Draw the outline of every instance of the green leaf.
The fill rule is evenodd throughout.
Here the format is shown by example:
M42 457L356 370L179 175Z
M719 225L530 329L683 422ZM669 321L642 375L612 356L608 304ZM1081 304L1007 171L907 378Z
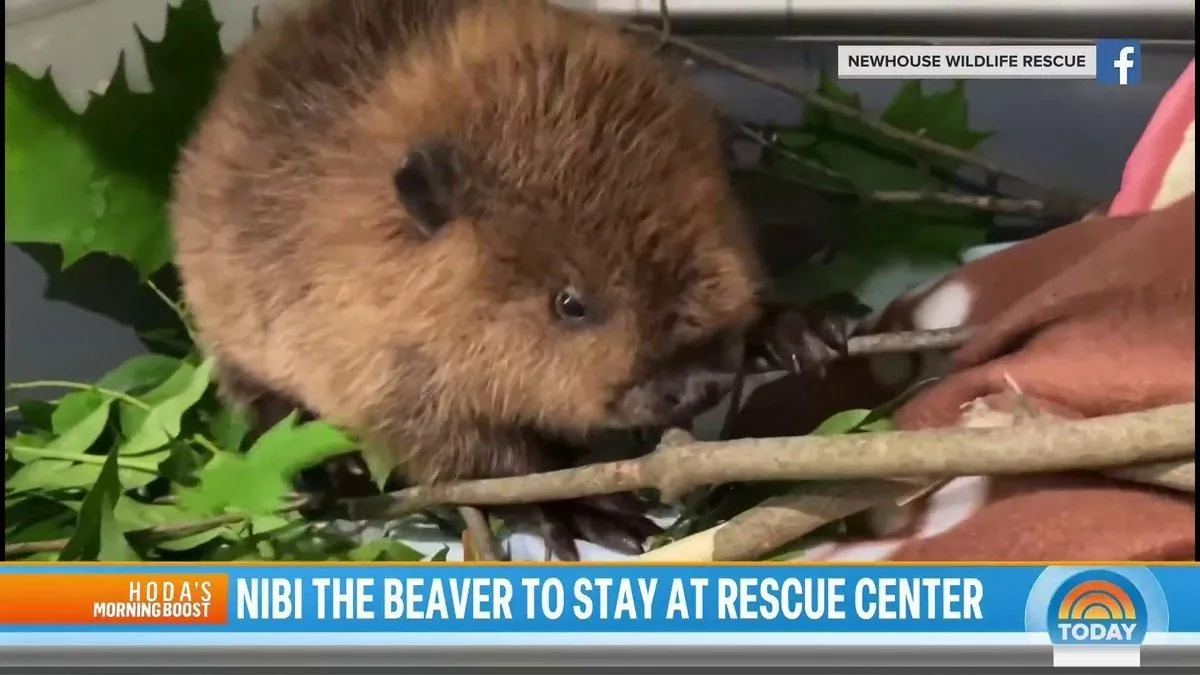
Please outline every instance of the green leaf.
M95 383L98 388L126 393L140 392L160 385L179 369L180 360L159 354L145 354L129 359Z
M948 172L956 171L961 164L956 160L921 152L906 142L892 138L871 128L861 120L827 112L809 105L801 129L817 139L799 149L809 149L828 166L843 174L863 192L882 190L914 190L929 186L930 178L921 168L918 159ZM964 86L960 81L947 91L925 95L921 81L906 81L889 107L878 117L881 122L964 151L972 151L992 134L974 131L969 125L968 105ZM843 91L831 80L823 78L817 91L856 110L863 111L859 96Z
M17 404L18 412L24 426L46 431L53 430L52 418L57 406L49 402L37 400L26 400Z
M905 130L921 132L923 136L961 150L973 150L992 136L992 132L980 132L970 129L968 103L964 81L955 81L952 87L945 91L926 95L920 80L911 80L905 82L887 110L880 117L881 121ZM960 165L959 161L940 156L930 157L929 161L947 170L957 170Z
M917 395L940 380L938 377L930 377L911 384L903 391L888 401L874 408L861 425L864 430L869 426L882 426L887 428L873 429L887 431L892 430L894 426L890 419L892 415L907 403L915 399Z
M810 104L799 127L777 134L780 140L789 150L844 176L858 195L864 196L886 191L954 191L949 179L960 167L960 162L922 151L873 129L861 119L830 113ZM990 214L958 206L923 203L906 204L869 202L866 208L859 209L845 225L846 234L840 252L870 264L873 269L901 260L956 262L964 249L983 243L986 229L995 218ZM948 91L926 94L918 80L905 82L880 121L964 151L972 151L991 134L973 130L969 125L968 105L963 84L957 83ZM809 183L829 184L828 180L796 163L783 158L768 164L772 172ZM838 87L832 80L823 77L817 91L853 109L863 111L859 97Z
M128 490L134 490L146 486L162 477L161 464L169 459L171 452L171 448L163 448L156 451L141 454L132 459L122 456L120 461L124 465L135 461L139 468L133 468L125 466L120 467L120 479L123 486ZM142 466L154 467L153 471L142 470Z
M413 562L422 560L423 556L419 552L400 542L386 539L380 539L364 543L348 552L347 557L350 561L361 562Z
M434 562L435 561L439 562L446 561L450 551L449 547L443 547L443 548L429 557L428 561Z
M877 420L865 422L859 425L858 430L870 432L887 432L894 431L896 428L891 419L883 418Z
M259 469L242 457L229 453L219 455L207 464L198 474L198 484L195 488L181 491L179 495L179 504L195 515L215 515L230 509L256 515L264 515L276 511L284 505L284 498L290 491L291 483L278 474Z
M81 422L99 408L107 404L107 397L97 391L91 390L84 390L65 395L55 407L51 417L51 429L58 434L63 434Z
M957 210L957 215L948 217L945 212L938 214L932 213L933 209L955 209L936 205L906 205L872 204L859 209L850 222L845 244L846 251L852 251L862 259L872 261L875 265L884 264L900 258L919 263L945 262L957 264L963 250L984 243L986 236L986 222L991 216L962 208Z
M47 450L59 453L83 454L93 445L100 436L109 420L113 400L103 396L72 398L79 395L74 394L64 399L65 409L61 404L52 421L55 428L61 435L43 448ZM90 394L94 392L80 392L80 394Z
M222 454L210 461L199 474L200 486L180 496L196 512L217 513L230 508L252 514L264 514L281 509L288 494L292 491L293 479L301 470L318 464L332 457L357 449L357 444L335 427L323 422L310 422L296 427L294 413L260 437L244 456Z
M37 242L58 244L78 250L81 240L88 238L102 214L102 206L97 204L92 182L99 168L90 150L82 140L76 117L59 94L48 72L39 78L30 77L14 65L6 63L5 75L6 175L6 192L20 197L6 200L6 241L17 243Z
M117 461L118 455L115 449L108 456L95 483L84 498L79 514L75 532L59 555L59 561L95 561L118 562L136 561L141 559L127 541L115 519L115 509L123 491L119 478Z
M159 385L139 396L142 406L132 405L127 402L122 401L118 407L121 431L128 437L132 437L141 428L153 407L179 395L187 389L195 373L196 366L185 361L180 361L171 375Z
M185 537L163 540L156 543L156 547L168 551L189 551L209 543L216 539L230 535L228 528L214 528L202 532Z
M327 423L318 421L295 425L296 413L294 413L261 436L246 453L247 459L256 469L270 472L290 480L302 470L321 463L333 457L347 453L357 448L357 444L339 429Z
M893 410L885 405L875 409L853 409L840 412L829 417L810 433L814 435L830 436L864 432L890 431L894 428L887 416Z
M48 491L86 488L94 484L98 479L103 463L94 461L104 456L93 454L80 454L76 460L56 457L48 458L40 454L46 450L13 445L9 447L12 455L27 464L11 476L6 483L6 491L13 494L31 491ZM169 455L166 450L130 459L120 458L118 467L119 479L126 489L136 489L149 484L159 477L157 465Z
M216 19L207 0L183 0L178 7L168 7L164 37L159 43L149 40L138 29L138 35L145 58L147 72L163 114L176 123L163 132L164 137L180 141L186 138L198 114L209 102L225 62L225 56L220 43L220 24Z
M866 409L853 409L836 413L821 423L811 434L824 436L849 434L855 432L862 423L870 416L872 410Z
M114 508L114 517L122 532L127 532L165 526L172 526L188 523L194 520L188 512L173 504L156 504L140 502L126 496L119 499Z
M320 421L296 426L294 413L260 437L244 456L222 453L209 462L198 474L199 486L181 494L181 502L195 513L219 513L229 508L253 514L267 514L283 507L286 496L292 491L293 478L302 470L333 457L354 450L358 445L335 427Z
M6 492L16 494L32 491L48 491L86 487L95 483L102 467L92 464L81 464L68 461L40 459L29 463L13 474L6 482Z
M249 424L243 414L231 408L223 408L210 417L209 426L212 441L219 449L234 452L239 451L250 430Z
M804 139L797 147L802 147L820 136L819 130L829 128L857 131L863 128L862 122L846 116L828 111L818 106L808 104L804 111L801 129L780 133L781 139L794 138ZM838 86L835 80L822 73L819 78L815 92L827 99L856 110L862 110L861 98L858 94L845 90Z
M212 383L211 373L214 362L209 358L196 369L184 363L156 392L170 386L170 390L178 392L155 403L120 449L123 455L130 456L152 451L164 446L181 433L183 415L199 401ZM147 394L146 399L152 398Z
M6 440L6 446L12 447L43 448L56 438L52 435L44 433L36 433L18 432L11 438Z
M6 201L6 240L13 243L47 243L61 246L64 268L91 253L106 253L130 261L145 278L162 267L171 259L171 242L165 220L172 172L182 145L211 94L224 60L217 25L206 0L184 0L179 7L169 7L163 40L155 44L140 36L153 90L146 94L130 90L122 57L105 92L92 98L83 114L76 114L67 106L47 73L35 78L12 64L6 64L6 192L13 198Z
M282 516L275 514L268 514L251 519L247 529L257 535L273 532L292 525L294 521Z
M10 543L18 543L59 539L68 537L76 520L76 513L68 507L69 503L34 494L5 501L5 542Z
M166 479L173 483L186 486L193 486L196 480L195 475L204 465L206 461L203 451L197 449L189 444L181 442L172 442L166 450L166 456L159 466L160 474Z

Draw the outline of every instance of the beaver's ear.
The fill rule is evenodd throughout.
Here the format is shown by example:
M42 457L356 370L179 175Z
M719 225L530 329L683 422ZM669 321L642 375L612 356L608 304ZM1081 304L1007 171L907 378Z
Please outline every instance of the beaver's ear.
M393 182L398 200L408 213L413 224L419 233L431 238L455 217L453 200L455 189L456 174L453 150L449 146L439 143L433 143L412 148L404 158L400 166L393 175Z

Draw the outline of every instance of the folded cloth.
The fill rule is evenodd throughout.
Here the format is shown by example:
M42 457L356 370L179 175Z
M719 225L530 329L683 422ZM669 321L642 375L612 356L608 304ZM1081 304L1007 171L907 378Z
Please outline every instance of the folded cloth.
M1195 190L1194 122L1195 114L1195 78L1194 59L1164 96L1140 140L1128 159L1120 190L1109 209L1109 215L1118 216L1140 213L1164 206Z
M758 388L735 425L736 436L762 436L805 434L820 418L844 408L877 406L932 373L946 375L902 406L893 419L903 429L995 424L997 417L1013 422L1030 411L1072 419L1142 410L1195 399L1195 291L1194 72L1191 65L1163 102L1127 167L1125 181L1110 210L969 263L932 284L898 298L859 330L869 332L973 326L973 337L954 354L855 359L834 365L825 381L790 377ZM1195 495L1092 474L1065 474L959 478L904 506L874 509L866 519L870 533L856 542L823 545L807 553L808 560L1130 561L1196 560Z

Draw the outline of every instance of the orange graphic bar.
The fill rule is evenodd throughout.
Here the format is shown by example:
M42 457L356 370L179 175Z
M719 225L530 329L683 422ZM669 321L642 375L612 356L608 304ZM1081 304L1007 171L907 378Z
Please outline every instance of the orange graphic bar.
M0 574L0 625L99 625L156 626L173 625L194 626L223 625L227 623L229 582L227 575L127 574Z

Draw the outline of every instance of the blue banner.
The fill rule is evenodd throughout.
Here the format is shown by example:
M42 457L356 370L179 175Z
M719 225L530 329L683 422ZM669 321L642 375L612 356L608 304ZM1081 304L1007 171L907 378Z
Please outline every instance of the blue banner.
M1200 569L1196 566L1067 567L976 565L942 566L876 565L542 565L437 563L421 565L0 565L0 632L62 631L353 633L815 633L1039 633L1057 644L1140 644L1148 633L1200 633Z

